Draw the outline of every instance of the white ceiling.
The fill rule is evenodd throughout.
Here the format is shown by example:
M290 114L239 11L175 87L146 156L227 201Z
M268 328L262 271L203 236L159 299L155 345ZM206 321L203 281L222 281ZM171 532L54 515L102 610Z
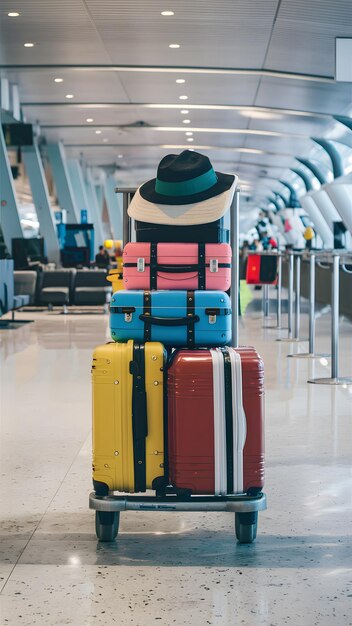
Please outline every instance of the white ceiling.
M116 177L125 184L138 183L153 175L158 162L165 153L180 151L186 145L208 153L217 170L236 171L254 196L267 195L278 177L285 176L291 167L297 166L294 156L309 156L313 145L310 136L329 136L339 124L333 121L332 114L351 114L352 85L334 82L334 42L336 36L352 37L352 0L144 0L0 0L0 73L19 85L23 111L28 121L39 121L45 141L63 140L69 157L82 156L90 165L118 167ZM183 116L179 108L150 107L150 105L176 105L190 111ZM193 132L194 143L186 142L186 130ZM175 16L163 17L160 11L172 9ZM8 11L19 11L19 18L8 18ZM55 76L65 79L60 85L54 82ZM182 46L175 50L169 48L171 42ZM67 93L75 94L73 101L65 98ZM183 93L189 97L185 102L178 99ZM184 84L176 84L176 78L186 79ZM23 47L29 41L35 44L33 48ZM191 119L190 125L183 124L183 118ZM145 127L135 127L136 122L144 122ZM86 118L95 118L91 125Z

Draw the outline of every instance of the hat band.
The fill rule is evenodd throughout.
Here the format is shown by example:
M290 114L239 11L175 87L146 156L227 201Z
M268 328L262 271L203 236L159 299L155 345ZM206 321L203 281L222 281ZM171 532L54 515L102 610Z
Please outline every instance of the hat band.
M162 181L157 178L155 184L155 191L160 194L170 196L183 196L196 194L207 190L215 185L218 180L214 169L211 169L203 174L193 179L179 182L172 182Z

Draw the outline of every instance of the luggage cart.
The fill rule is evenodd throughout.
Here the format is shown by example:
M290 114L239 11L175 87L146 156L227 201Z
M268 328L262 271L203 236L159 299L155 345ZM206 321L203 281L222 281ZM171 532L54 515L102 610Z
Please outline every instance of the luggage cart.
M97 538L101 541L109 542L114 540L118 533L120 512L130 510L138 511L187 512L230 512L235 513L235 531L237 539L240 543L252 543L257 536L258 512L267 509L266 494L260 493L255 495L239 494L230 494L223 496L198 496L186 494L176 495L172 490L167 488L166 495L131 495L112 492L105 496L100 496L93 492L89 495L89 507L95 511L96 529ZM232 316L232 347L238 347L239 288L239 203L240 189L236 189L231 210L231 235L232 255L231 286ZM131 240L132 228L127 212L128 205L134 194L135 189L123 189L117 188L116 193L123 193L123 223L124 245Z

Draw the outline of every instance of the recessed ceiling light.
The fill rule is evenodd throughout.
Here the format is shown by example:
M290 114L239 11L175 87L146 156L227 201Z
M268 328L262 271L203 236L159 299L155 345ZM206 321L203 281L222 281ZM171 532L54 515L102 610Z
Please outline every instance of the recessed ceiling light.
M17 17L21 14L17 12L9 12L8 15L10 17Z
M95 133L97 134L101 134L102 131L100 130L96 130Z
M118 158L120 159L123 158L123 154L118 154L117 157Z
M191 137L190 137L188 138L187 139L188 142L192 142L195 140Z
M192 121L188 119L187 119L183 119L183 123L186 124L188 124Z
M176 79L176 83L178 84L182 84L185 83L185 79Z
M188 96L186 95L180 95L179 98L181 100L187 100L188 98Z
M34 43L28 42L26 43L24 43L24 47L30 48L34 47Z
M86 121L87 123L91 123L95 120L92 118L87 118Z
M63 82L63 78L55 78L54 81L56 83L61 83Z
M72 94L66 94L66 99L73 99L74 97L74 95Z
M186 110L184 109L180 111L182 115L183 114L188 114L189 112L189 110Z
M180 46L179 44L171 44L170 43L169 48L173 49L177 49L181 47Z
M240 115L246 117L248 117L252 119L267 120L278 120L283 118L283 116L279 114L267 112L265 111L256 111L242 110L244 111L240 111Z
M186 136L193 136L193 132L191 131L186 131Z
M174 12L172 11L162 11L161 14L163 16L173 16L174 14Z

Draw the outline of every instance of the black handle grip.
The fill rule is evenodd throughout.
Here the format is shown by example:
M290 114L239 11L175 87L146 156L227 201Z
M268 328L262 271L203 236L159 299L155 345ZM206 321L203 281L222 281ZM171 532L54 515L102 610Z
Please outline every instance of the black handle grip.
M200 319L198 315L191 315L184 317L167 318L148 315L144 314L139 314L139 320L146 321L153 325L166 326L172 327L175 326L182 326L191 324L199 321Z
M191 271L198 272L200 267L196 264L184 265L166 265L158 264L156 267L157 271L168 273L174 273L191 272Z

